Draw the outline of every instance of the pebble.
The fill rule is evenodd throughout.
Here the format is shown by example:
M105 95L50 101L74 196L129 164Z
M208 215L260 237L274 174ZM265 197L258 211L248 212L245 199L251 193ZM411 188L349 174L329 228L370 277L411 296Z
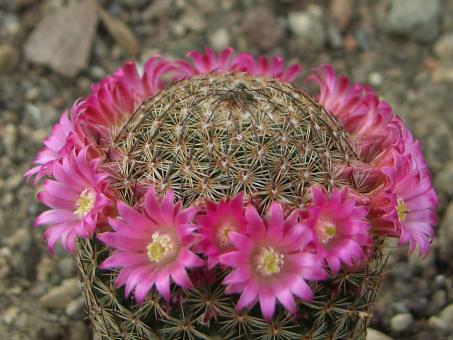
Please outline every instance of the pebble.
M251 7L244 15L242 27L243 33L250 44L256 44L260 49L269 50L278 45L285 35L284 29L274 13L267 7L256 6L258 7Z
M8 123L4 128L3 135L3 142L7 153L12 154L17 146L16 141L17 143L17 129L16 125L12 123Z
M182 17L181 17L179 22L183 27L187 29L195 32L199 32L203 31L206 27L207 23L205 17L198 11L194 9L190 8L190 9L186 10Z
M366 340L393 340L392 338L374 329L368 327Z
M383 80L382 74L377 72L371 72L369 75L368 80L370 84L374 86L378 86L382 84Z
M447 207L444 217L439 229L439 237L437 238L437 242L439 250L439 258L447 263L450 263L451 259L453 255L453 249L451 245L453 244L453 201Z
M209 41L211 46L216 50L220 50L224 48L229 46L231 43L231 37L227 29L225 28L221 28L216 30L208 36Z
M85 300L82 296L78 298L73 300L66 306L65 311L66 315L72 319L75 320L79 320L83 318L84 316Z
M64 308L76 297L81 293L81 289L79 281L77 278L71 278L63 281L59 286L53 287L48 291L45 295L41 296L39 300L44 307L51 309L55 309Z
M19 54L17 50L13 47L9 45L4 44L0 44L0 73L11 71L17 65L19 57Z
M412 326L414 321L413 316L409 313L402 313L396 315L392 317L390 321L390 325L393 331L398 332L403 332Z
M453 304L450 304L444 308L439 314L440 319L442 320L451 328L453 324Z
M453 59L453 32L450 32L440 37L434 46L434 50L436 54L439 58L447 60L449 59Z
M442 5L440 0L390 0L389 9L387 20L388 29L393 33L404 35L408 37L412 37L423 42L432 42L437 36L439 34L440 28Z
M448 328L448 324L442 319L435 315L433 315L428 319L428 323L433 327L442 331L446 331Z
M70 257L65 257L61 259L60 259L58 263L58 269L61 274L64 278L68 278L73 277L76 272L76 266L73 259Z
M344 31L348 25L351 19L353 12L353 5L352 0L332 0L330 4L330 14L337 27L342 31Z
M298 38L298 43L306 48L312 48L316 49L322 47L325 41L326 35L323 23L320 15L307 11L299 11L290 13L288 17L289 28L292 33Z

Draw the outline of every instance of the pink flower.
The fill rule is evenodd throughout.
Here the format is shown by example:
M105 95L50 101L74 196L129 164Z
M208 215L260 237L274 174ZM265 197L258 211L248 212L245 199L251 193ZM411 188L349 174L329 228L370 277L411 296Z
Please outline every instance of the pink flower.
M414 163L413 157L420 157L417 154L405 155L400 154L396 149L389 151L393 157L393 161L391 165L382 168L382 171L386 174L389 181L382 191L373 197L371 201L371 211L381 211L381 214L375 213L370 218L374 228L379 234L394 237L399 237L400 244L409 243L409 252L413 252L418 245L420 255L424 256L428 255L431 241L434 235L434 226L437 222L436 212L437 198L432 186L430 175L426 172L426 168L418 169L418 163Z
M74 104L70 112L66 111L62 115L59 122L52 127L52 132L44 141L45 146L38 154L33 163L37 164L23 175L28 178L36 175L35 180L35 185L43 176L52 176L54 164L58 163L65 156L73 150L79 150L87 144L84 143L83 136L77 132L77 121L80 114L84 108L84 102L82 101Z
M108 139L109 135L109 129L115 128L121 128L123 123L134 113L137 108L146 98L150 97L163 88L164 84L161 78L165 74L171 71L173 67L169 61L159 56L151 57L144 66L143 76L139 75L135 63L128 62L116 71L113 75L106 78L92 87L91 93L86 100L86 110L82 118L89 122L92 130L98 135L104 139Z
M321 262L315 254L305 252L306 245L312 240L310 231L298 223L288 223L288 220L295 222L294 215L290 216L285 222L282 205L275 203L270 206L268 218L263 219L251 204L246 209L246 234L230 231L230 239L236 249L232 251L219 256L219 263L233 268L232 272L225 277L223 283L227 285L226 293L242 293L236 307L240 309L253 306L259 300L262 313L265 319L270 320L274 312L276 299L289 311L295 314L296 310L294 295L305 301L312 300L312 290L304 280L321 280L327 278L327 273L323 270Z
M369 87L358 83L352 85L346 76L337 76L335 71L331 65L322 65L315 69L312 75L307 78L308 81L315 81L320 87L320 92L318 98L319 103L323 106L340 121L344 128L352 137L352 142L356 145L360 158L365 161L369 162L383 153L385 153L387 148L392 144L399 142L401 138L399 125L393 114L390 106L384 101L380 100L376 93Z
M104 219L105 209L110 206L111 202L106 195L106 174L101 174L97 171L100 159L87 161L87 148L83 148L78 154L74 151L63 157L62 163L57 162L53 166L53 175L56 180L46 180L43 184L44 191L38 193L38 199L51 208L38 216L36 220L36 225L50 224L43 237L47 240L49 250L53 250L56 242L60 241L63 247L68 251L74 251L77 237L90 238L93 234L98 223Z
M174 196L172 192L168 192L160 201L157 197L154 187L150 187L146 192L143 212L138 211L121 202L117 206L120 218L109 220L114 231L99 234L98 238L106 244L114 249L114 253L99 266L103 268L122 268L115 282L117 287L125 285L126 298L135 289L134 295L138 303L142 303L150 289L155 285L160 294L168 301L170 300L170 277L178 285L184 288L192 288L192 283L185 269L203 266L204 262L189 249L197 240L195 233L196 226L191 222L198 212L196 208L181 209L181 202L174 204Z
M204 54L197 51L191 51L187 54L192 60L192 62L184 60L176 60L177 67L175 80L187 78L200 74L207 74L212 72L223 73L245 73L251 76L262 76L268 78L273 78L287 82L291 82L302 72L302 67L298 64L292 64L286 70L284 67L284 59L279 56L274 57L269 62L268 58L261 56L258 61L249 53L243 52L233 58L234 50L231 48L227 48L216 54L211 48L206 48Z
M367 212L367 208L356 205L356 201L347 188L340 190L334 187L330 196L324 190L313 186L311 190L312 196L312 200L307 209L307 218L301 222L313 231L315 241L314 243L318 258L325 259L332 271L333 276L337 275L343 263L350 268L361 263L364 259L366 254L365 249L370 246L372 241L369 232L370 225L365 219Z
M197 223L200 227L199 233L205 238L199 244L200 252L204 253L208 258L208 266L211 270L218 262L218 256L225 252L233 250L234 247L229 238L229 233L234 231L240 233L245 231L245 220L243 204L243 194L241 193L229 200L222 200L219 204L208 201L206 203L206 214L197 217Z

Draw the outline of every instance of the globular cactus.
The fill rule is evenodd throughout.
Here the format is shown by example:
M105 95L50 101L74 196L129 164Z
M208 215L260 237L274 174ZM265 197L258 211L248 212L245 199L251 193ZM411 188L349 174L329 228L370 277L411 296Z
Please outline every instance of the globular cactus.
M216 55L210 49L204 54L191 52L194 64L154 57L145 66L143 75L139 76L133 64L127 64L111 77L94 86L92 94L63 115L36 161L37 165L26 175L49 176L39 199L52 208L38 217L37 224L52 224L45 234L50 249L58 241L75 256L80 272L88 313L96 335L109 339L365 339L367 326L383 273L387 254L386 237L397 237L413 251L417 245L421 254L427 253L435 222L436 197L432 189L429 173L416 141L387 105L366 86L349 84L345 77L337 77L330 66L320 66L311 77L320 84L320 96L314 98L289 83L300 70L296 64L284 71L282 58L255 60L245 53L233 58L231 48ZM173 74L173 80L166 83L161 80L165 74Z

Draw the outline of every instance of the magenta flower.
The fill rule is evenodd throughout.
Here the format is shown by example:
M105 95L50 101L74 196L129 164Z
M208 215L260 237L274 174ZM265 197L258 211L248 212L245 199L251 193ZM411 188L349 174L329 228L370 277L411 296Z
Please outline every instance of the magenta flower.
M409 243L409 252L413 252L418 245L420 256L428 255L431 241L434 235L434 226L437 222L436 212L437 198L432 186L430 175L425 168L418 169L418 165L423 159L421 154L402 155L394 149L389 151L393 157L393 163L381 170L386 174L389 180L384 189L372 198L370 206L375 211L381 211L381 215L376 213L370 218L374 228L379 234L400 238L400 244Z
M222 200L219 204L208 201L206 203L206 213L197 217L197 223L200 228L199 232L204 238L199 244L199 250L208 257L208 266L211 270L218 262L218 256L223 253L233 250L234 247L229 238L229 235L232 231L241 233L245 231L245 220L243 204L243 194L241 193L229 200Z
M52 209L38 215L35 224L40 225L47 224L51 226L45 231L44 237L48 244L49 251L53 249L58 240L67 251L74 251L77 237L86 238L92 237L98 223L105 220L105 209L111 205L111 201L106 195L107 190L106 175L98 173L99 159L87 161L87 148L83 148L78 154L74 151L63 157L62 163L56 162L53 166L53 175L56 180L46 180L43 184L44 190L38 194L38 199Z
M284 59L279 56L274 57L269 62L268 58L261 56L258 61L249 53L243 52L233 58L234 50L228 47L217 54L210 48L206 48L204 54L197 51L190 51L187 55L192 59L192 63L185 60L176 60L176 75L175 79L179 79L188 78L200 74L207 74L212 72L223 73L245 73L251 76L262 76L268 78L273 78L288 82L292 82L302 71L302 67L298 64L292 64L286 70L284 66Z
M308 81L315 81L320 87L320 92L318 98L319 103L323 106L340 121L344 128L352 137L352 141L357 147L361 159L369 162L386 151L389 146L401 140L400 127L395 117L389 104L384 101L380 100L376 93L369 87L358 83L352 85L346 76L338 76L331 65L322 65L315 69L312 75L307 78Z
M145 63L142 77L139 75L136 65L132 62L128 62L122 67L115 71L113 75L104 79L92 87L90 96L86 100L86 110L82 118L89 122L92 130L98 135L104 139L101 143L108 142L110 128L121 128L123 123L129 118L140 104L147 98L152 96L165 85L161 78L165 74L171 71L173 67L169 61L159 56L154 56Z
M301 224L297 223L291 225L284 219L283 208L279 203L273 203L269 210L269 216L264 220L251 204L246 209L246 233L230 232L230 239L235 249L219 256L219 262L234 269L222 282L227 285L226 293L240 292L241 295L236 307L240 309L253 306L258 300L264 319L271 320L277 299L289 312L296 313L294 295L305 301L312 300L312 290L304 280L321 280L327 278L327 273L323 270L321 262L315 254L305 252L306 245L312 240L310 231ZM294 222L294 214L289 219Z
M198 239L195 234L196 226L191 223L198 211L194 208L182 209L180 201L175 204L173 192L168 192L160 201L157 197L154 187L150 187L146 192L143 212L138 211L119 201L117 205L120 218L109 220L114 231L99 234L97 238L115 250L113 254L104 261L99 267L106 269L111 268L122 268L115 282L117 287L125 285L126 298L135 289L134 294L137 302L141 304L154 284L162 296L168 301L170 300L170 277L178 285L184 288L192 288L192 283L186 269L203 266L204 261L194 254L190 249Z
M307 209L307 218L301 222L313 231L315 249L319 258L324 258L332 271L333 277L337 274L344 263L349 269L362 262L365 258L366 252L366 248L370 246L372 241L369 231L370 225L365 219L367 212L367 208L356 205L356 201L347 188L340 190L334 187L330 196L324 190L313 186L311 190L312 196L312 200Z
M80 134L77 130L77 121L80 114L84 108L84 102L76 102L73 106L70 112L66 111L62 115L59 122L52 127L52 132L44 141L44 147L38 154L33 162L35 166L29 170L23 175L28 178L36 175L35 180L35 185L43 176L52 176L54 164L58 163L65 156L73 150L77 151L84 147L83 134Z

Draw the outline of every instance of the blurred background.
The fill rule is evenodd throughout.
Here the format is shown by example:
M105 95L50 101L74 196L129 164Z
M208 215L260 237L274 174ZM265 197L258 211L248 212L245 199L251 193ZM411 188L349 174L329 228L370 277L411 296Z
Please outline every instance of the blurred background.
M155 52L171 57L183 57L188 50L211 46L218 50L228 46L258 54L283 55L290 61L303 63L306 72L317 64L329 63L355 81L365 82L376 88L421 140L423 149L433 172L433 179L440 198L440 223L430 256L424 260L406 256L405 250L395 251L390 260L390 271L380 292L380 299L371 322L369 339L453 339L453 184L453 0L327 0L323 1L287 0L79 0L0 0L0 339L58 339L81 340L92 338L84 315L75 266L71 258L58 248L51 256L42 241L42 231L33 227L33 219L42 208L36 201L34 188L24 182L22 176L61 112L78 98L88 95L90 84L103 78L129 58L142 62Z

